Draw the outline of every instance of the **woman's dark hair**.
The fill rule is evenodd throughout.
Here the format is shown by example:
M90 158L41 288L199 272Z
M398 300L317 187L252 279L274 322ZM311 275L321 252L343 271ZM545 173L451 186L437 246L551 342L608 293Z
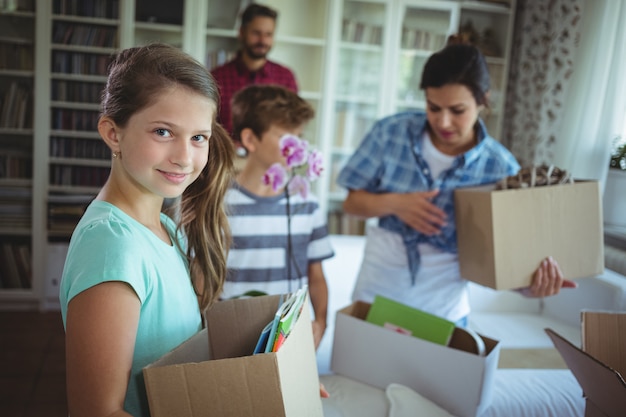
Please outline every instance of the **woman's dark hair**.
M490 79L487 65L484 57L480 51L475 46L466 44L450 44L429 57L423 69L420 87L423 90L430 87L438 88L448 84L460 84L466 86L472 93L476 101L480 105L488 105L486 93L490 90Z
M197 179L183 192L180 204L178 228L184 233L187 242L186 255L189 261L191 278L202 309L215 301L221 292L226 273L226 257L230 242L230 231L223 203L224 196L232 179L234 150L232 140L220 124L216 122L214 113L211 136L209 140L208 161ZM113 59L109 67L109 76L102 94L101 108L102 116L108 117L121 127L126 126L132 115L152 104L156 96L169 89L179 87L203 96L215 103L216 108L220 104L217 84L205 66L179 49L165 44L155 43L149 45L122 50Z
M277 11L267 6L255 3L252 3L244 10L241 16L241 27L244 27L251 22L254 18L259 17L269 17L275 21L277 19L278 13Z

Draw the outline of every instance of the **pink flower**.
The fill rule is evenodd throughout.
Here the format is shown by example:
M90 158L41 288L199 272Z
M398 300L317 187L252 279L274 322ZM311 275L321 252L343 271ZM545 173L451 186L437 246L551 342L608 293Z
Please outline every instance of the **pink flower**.
M284 187L287 181L287 173L284 167L279 163L274 163L265 173L262 180L265 185L270 185L273 191L276 191Z
M290 195L295 195L293 194L299 193L303 198L307 198L310 188L309 181L300 175L295 175L289 182L288 187L288 191Z
M279 143L282 155L285 157L286 163L288 168L296 167L304 164L307 160L307 149L308 143L298 138L297 136L286 134L281 137Z
M319 178L323 169L323 160L322 155L318 150L314 150L309 153L308 160L307 177L310 182Z
M307 141L290 134L286 134L280 138L279 144L281 153L285 159L284 163L274 163L265 173L262 180L265 185L270 185L275 192L280 190L286 186L288 195L299 193L303 198L307 197L310 191L310 182L319 178L323 169L322 164L323 164L321 152L314 150L309 150Z

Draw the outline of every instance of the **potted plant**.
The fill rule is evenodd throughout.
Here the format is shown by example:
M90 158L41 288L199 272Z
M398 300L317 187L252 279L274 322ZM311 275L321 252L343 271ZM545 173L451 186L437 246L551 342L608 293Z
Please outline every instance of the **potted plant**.
M620 136L614 140L604 192L603 203L603 210L604 222L606 226L615 226L626 229L626 140Z

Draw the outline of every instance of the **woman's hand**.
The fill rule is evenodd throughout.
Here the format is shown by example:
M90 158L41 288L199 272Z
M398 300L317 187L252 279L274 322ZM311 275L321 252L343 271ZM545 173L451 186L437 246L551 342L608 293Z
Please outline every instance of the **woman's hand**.
M558 264L552 257L546 257L541 263L533 275L531 286L517 290L523 295L529 297L545 297L558 294L561 288L576 288L577 284L573 281L564 279Z
M446 225L446 213L430 201L440 192L437 190L423 192L415 192L404 194L394 194L395 201L393 213L405 223L417 231L426 235L435 235L439 233L441 228Z

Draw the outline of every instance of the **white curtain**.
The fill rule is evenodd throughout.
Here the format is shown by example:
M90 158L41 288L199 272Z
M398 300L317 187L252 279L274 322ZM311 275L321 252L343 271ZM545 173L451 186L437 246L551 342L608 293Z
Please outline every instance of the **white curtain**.
M561 128L553 145L554 164L569 170L575 178L595 179L604 182L608 171L608 164L612 140L622 132L626 115L626 0L585 0L581 14L582 18L579 45L574 57L572 80L568 87L561 123Z

